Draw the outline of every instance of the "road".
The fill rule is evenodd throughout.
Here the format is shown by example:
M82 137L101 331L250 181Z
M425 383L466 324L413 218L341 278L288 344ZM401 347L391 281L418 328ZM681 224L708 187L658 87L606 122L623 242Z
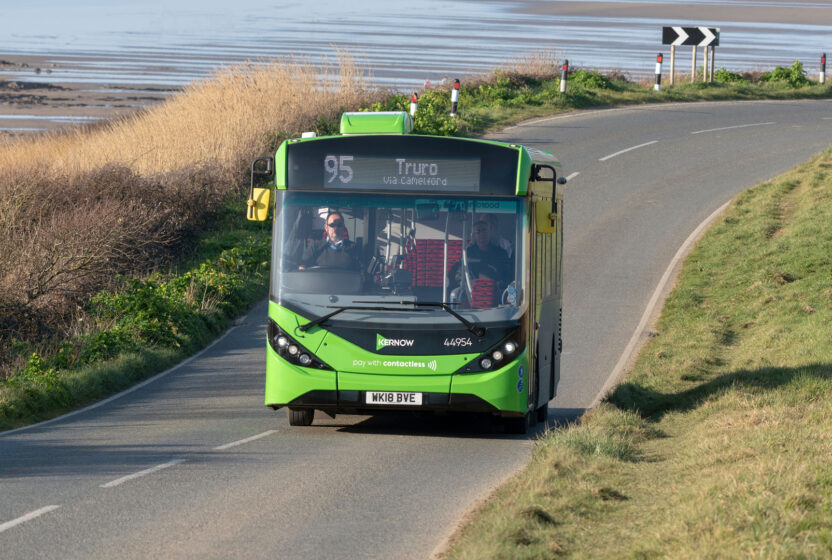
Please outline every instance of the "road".
M481 432L477 425L406 417L318 417L311 428L289 428L283 411L273 412L262 407L265 305L261 305L211 347L187 363L114 400L46 424L0 435L0 555L4 558L426 558L451 534L465 511L529 461L532 438ZM798 164L832 144L832 104L826 100L787 102L743 102L653 106L585 112L532 121L491 136L550 150L561 158L571 182L566 186L565 347L560 394L550 405L550 421L571 418L592 404L614 371L668 265L693 230L736 193Z

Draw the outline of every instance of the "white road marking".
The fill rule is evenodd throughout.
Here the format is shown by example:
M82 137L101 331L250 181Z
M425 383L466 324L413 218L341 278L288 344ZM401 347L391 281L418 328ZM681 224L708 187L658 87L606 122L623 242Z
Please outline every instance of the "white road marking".
M643 315L629 342L611 373L588 409L595 408L619 382L621 376L626 373L625 369L640 349L640 343L643 339L653 314L662 302L662 296L668 285L673 279L677 268L683 259L708 226L728 207L731 201L730 200L717 209L694 230L677 251L660 280L652 296L647 305Z
M31 512L24 515L13 520L0 524L0 533L45 514L55 510L59 508L59 505L50 505Z
M599 159L599 161L603 162L622 154L644 147L654 144L658 142L658 139L653 141L647 142L639 145L630 147L620 151L614 153Z
M822 120L832 120L832 117L822 117Z
M724 127L696 131L691 133L692 135L710 132L720 131L734 129L738 129L750 127L762 126L776 124L775 122L765 122L761 123L756 123Z
M176 459L171 461L122 477L99 486L102 488L108 488L117 486L125 482L148 475L163 469L171 467L184 462L186 459Z
M215 447L214 450L224 450L256 440L267 436L271 434L276 432L276 430L269 430L265 432L243 439L229 443Z
M567 176L566 178L567 182L580 175L580 172L573 172L573 173Z

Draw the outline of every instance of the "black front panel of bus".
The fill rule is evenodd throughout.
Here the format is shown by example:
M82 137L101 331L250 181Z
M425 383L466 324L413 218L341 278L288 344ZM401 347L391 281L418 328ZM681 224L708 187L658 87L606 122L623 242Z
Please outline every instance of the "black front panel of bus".
M429 192L477 195L512 195L516 193L518 150L497 145L463 139L388 135L340 137L293 143L287 145L287 189L292 190L387 192Z
M386 328L382 326L370 328L360 328L353 324L342 326L327 323L326 330L374 354L406 356L426 356L448 354L468 354L485 352L510 335L518 331L519 327L516 322L486 328L484 336L478 337L471 333L462 325L458 328L448 328L438 329L434 327L414 328Z

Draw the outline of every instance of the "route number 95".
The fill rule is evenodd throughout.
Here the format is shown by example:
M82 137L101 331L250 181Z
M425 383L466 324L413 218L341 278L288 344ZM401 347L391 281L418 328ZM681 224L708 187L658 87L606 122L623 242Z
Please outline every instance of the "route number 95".
M353 177L353 172L352 167L348 164L353 161L353 156L349 155L343 155L339 156L331 155L326 155L324 162L324 171L328 174L327 183L331 183L337 178L340 182L345 184L350 182Z

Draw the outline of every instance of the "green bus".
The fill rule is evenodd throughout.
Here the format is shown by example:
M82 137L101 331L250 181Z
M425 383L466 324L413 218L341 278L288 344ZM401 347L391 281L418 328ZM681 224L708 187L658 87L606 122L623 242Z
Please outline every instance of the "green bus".
M276 410L286 406L290 426L312 425L315 410L331 415L409 411L485 413L498 417L508 433L521 433L547 417L548 403L555 395L560 373L562 298L563 196L557 161L550 153L520 145L473 139L412 135L412 118L405 112L343 113L339 135L285 140L272 158L254 160L247 213L250 220L265 221L273 209L273 240L268 317L265 404Z

